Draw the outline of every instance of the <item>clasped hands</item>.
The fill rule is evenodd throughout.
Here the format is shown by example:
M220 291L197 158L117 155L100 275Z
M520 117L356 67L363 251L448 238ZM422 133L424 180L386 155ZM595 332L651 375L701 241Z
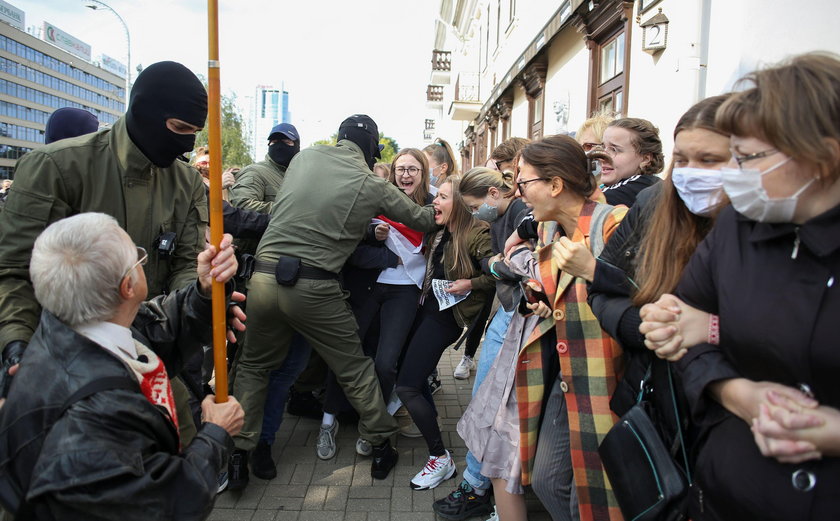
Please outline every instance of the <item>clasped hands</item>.
M727 409L750 425L756 444L763 455L785 463L796 463L828 456L840 456L840 410L821 404L798 389L773 382L755 382L742 377L715 382L709 386L709 393ZM642 321L640 332L645 335L645 345L659 357L673 362L682 358L692 346L709 341L709 326L711 315L688 305L673 295L665 294L656 302L643 306L640 311Z

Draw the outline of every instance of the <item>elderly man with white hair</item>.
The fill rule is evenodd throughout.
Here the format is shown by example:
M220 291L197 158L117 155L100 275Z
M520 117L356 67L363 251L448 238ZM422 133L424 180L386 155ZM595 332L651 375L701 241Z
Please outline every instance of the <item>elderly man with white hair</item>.
M211 341L211 305L208 297L213 279L226 283L237 270L229 234L224 237L219 254L211 245L198 255L197 281L188 287L146 302L147 286L143 268L148 254L134 243L113 217L99 213L82 213L51 224L35 241L30 268L34 292L44 310L0 414L0 502L19 519L143 519L199 520L208 517L216 494L218 473L223 469L233 445L231 437L241 430L244 416L240 404L233 398L218 405L210 395L202 403L203 426L187 447L180 445L169 375L176 375L184 361Z

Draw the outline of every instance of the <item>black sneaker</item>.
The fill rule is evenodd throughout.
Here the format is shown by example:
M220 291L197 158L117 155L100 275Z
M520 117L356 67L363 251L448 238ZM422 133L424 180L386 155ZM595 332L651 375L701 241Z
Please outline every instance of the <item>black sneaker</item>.
M430 389L431 394L437 393L442 387L442 383L440 379L435 375L433 374L428 377L428 385Z
M249 480L248 465L248 454L245 450L236 449L231 456L228 467L228 490L235 491L244 489L248 484Z
M271 449L271 445L264 442L258 442L256 449L252 452L251 459L252 473L258 478L268 480L275 478L277 474L276 465L272 458Z
M286 411L290 414L302 417L321 420L323 413L323 406L313 394L312 392L296 392L293 387L289 393L289 397Z
M381 445L373 447L373 456L371 466L371 478L382 480L386 479L391 470L396 466L398 459L398 452L391 446L390 439Z
M457 488L445 498L438 500L433 503L433 509L436 514L445 519L459 521L472 517L487 515L493 512L493 506L491 502L491 493L488 489L483 496L476 494L472 486L464 479Z

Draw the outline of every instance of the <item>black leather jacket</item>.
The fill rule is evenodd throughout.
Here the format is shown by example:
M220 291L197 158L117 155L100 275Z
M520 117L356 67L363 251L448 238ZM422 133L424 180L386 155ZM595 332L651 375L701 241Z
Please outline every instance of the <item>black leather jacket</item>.
M156 519L199 520L208 517L216 494L217 476L225 463L233 441L220 426L205 423L192 443L181 452L177 432L165 411L151 404L138 388L104 390L75 403L46 431L68 396L90 382L106 377L133 377L125 364L105 349L74 331L45 310L11 387L8 399L0 414L0 467L5 477L25 491L38 519L118 519L122 521ZM210 341L211 305L194 285L143 304L131 328L135 338L155 351L162 358L170 375L177 374L184 362Z

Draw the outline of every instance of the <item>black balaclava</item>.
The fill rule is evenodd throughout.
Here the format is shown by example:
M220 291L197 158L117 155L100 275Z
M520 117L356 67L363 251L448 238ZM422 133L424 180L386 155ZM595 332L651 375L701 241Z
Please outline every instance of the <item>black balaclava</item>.
M49 144L58 140L70 138L92 133L97 131L99 127L99 122L96 116L85 110L71 107L65 107L58 109L51 114L46 124L45 133L45 144Z
M290 146L278 139L278 141L268 146L268 156L275 162L287 168L292 159L300 150L300 142L296 140L294 146ZM277 134L278 138L281 135Z
M338 135L339 140L346 139L351 141L359 146L370 169L372 169L377 159L381 157L379 145L379 134L377 125L368 115L356 114L349 117L342 122L339 128Z
M176 62L166 61L154 64L144 69L132 87L128 109L125 117L128 133L134 143L152 163L160 167L170 166L178 156L194 148L195 138L193 134L185 135L177 134L166 128L166 120L174 117L197 127L203 127L207 116L207 93L200 80L186 67Z

